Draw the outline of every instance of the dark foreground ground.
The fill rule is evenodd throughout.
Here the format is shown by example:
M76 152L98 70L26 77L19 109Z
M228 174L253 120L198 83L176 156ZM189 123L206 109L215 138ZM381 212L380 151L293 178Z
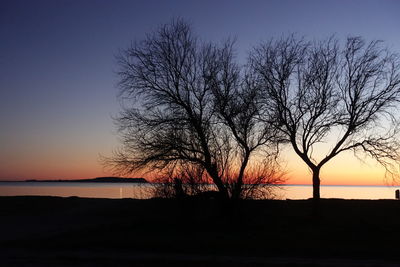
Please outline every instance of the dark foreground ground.
M0 197L0 266L7 266L400 266L400 201L382 200L322 200L320 217L312 216L311 201L242 201L236 208L210 200L204 201L194 200L183 201L154 199L150 200L124 199L120 200L48 197Z

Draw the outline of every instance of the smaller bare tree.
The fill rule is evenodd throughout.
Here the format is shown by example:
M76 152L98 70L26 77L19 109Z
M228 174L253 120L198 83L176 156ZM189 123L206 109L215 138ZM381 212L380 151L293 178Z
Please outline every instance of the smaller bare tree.
M324 41L311 43L291 36L283 39L260 44L250 55L250 65L258 80L264 94L264 111L267 121L285 137L284 141L292 146L297 155L305 162L312 172L313 199L320 199L320 170L330 160L345 151L364 152L385 167L388 174L394 174L400 154L398 111L398 104L400 100L400 65L399 56L382 47L380 41L365 42L361 37L351 37L346 40L343 47L339 46L339 41L332 37ZM331 149L321 158L316 158L315 152L319 143L332 143Z

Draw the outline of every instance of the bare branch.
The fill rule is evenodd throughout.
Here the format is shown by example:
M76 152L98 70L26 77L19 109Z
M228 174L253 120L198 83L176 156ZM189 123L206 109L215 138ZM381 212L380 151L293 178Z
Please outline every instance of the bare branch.
M341 48L337 39L333 37L320 42L307 43L292 36L285 39L264 43L257 47L250 56L250 64L257 76L264 95L264 113L268 118L275 117L271 124L285 136L283 140L290 143L294 150L313 172L314 197L319 199L319 173L322 166L343 151L350 150L366 153L388 169L399 160L398 126L395 116L400 98L400 63L398 55L382 48L380 40L367 43L360 37L349 37ZM322 158L314 158L314 147L319 143L331 142L336 133L340 133L332 147Z

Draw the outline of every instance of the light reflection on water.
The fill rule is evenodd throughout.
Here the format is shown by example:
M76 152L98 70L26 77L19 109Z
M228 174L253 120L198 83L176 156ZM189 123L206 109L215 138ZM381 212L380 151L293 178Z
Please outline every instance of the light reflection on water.
M98 198L132 198L143 199L151 197L151 184L115 183L91 183L59 182L55 183L49 182L0 182L0 196L16 196L29 195L58 196L67 197L72 196ZM328 198L359 199L394 199L395 191L399 187L385 186L321 186L321 198ZM281 186L274 191L278 199L306 199L312 197L312 186L308 185L288 185Z

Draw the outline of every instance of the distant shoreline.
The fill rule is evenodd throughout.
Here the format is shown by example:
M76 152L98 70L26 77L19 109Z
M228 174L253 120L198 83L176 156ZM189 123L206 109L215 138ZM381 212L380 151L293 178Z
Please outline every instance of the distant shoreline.
M98 177L96 178L82 179L66 180L68 179L48 180L39 180L35 179L23 180L17 180L11 181L13 180L4 181L0 181L1 182L40 182L38 183L45 182L56 182L54 183L61 182L74 182L95 183L148 183L148 181L144 178L131 178L111 177Z

